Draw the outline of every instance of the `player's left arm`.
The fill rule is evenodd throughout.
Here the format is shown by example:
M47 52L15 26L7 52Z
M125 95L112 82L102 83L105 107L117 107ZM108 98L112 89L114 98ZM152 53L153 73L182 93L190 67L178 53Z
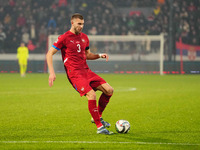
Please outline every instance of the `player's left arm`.
M86 59L89 60L93 60L101 58L105 58L106 60L107 62L109 58L108 54L105 53L101 54L95 54L90 51L90 49L86 50L85 49Z

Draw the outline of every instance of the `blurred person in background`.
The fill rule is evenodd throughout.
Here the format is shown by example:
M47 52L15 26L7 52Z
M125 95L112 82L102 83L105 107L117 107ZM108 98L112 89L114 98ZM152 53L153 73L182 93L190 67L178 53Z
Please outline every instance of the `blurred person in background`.
M36 49L36 45L33 44L32 40L29 40L27 46L28 50L30 51L34 51Z
M24 13L20 13L20 14L17 19L17 26L22 27L26 25L26 19L24 15L22 14Z
M27 63L29 55L29 51L27 47L26 47L24 42L23 41L20 45L20 47L18 47L17 51L17 55L20 71L20 73L21 77L25 77L26 72L27 68Z
M4 42L6 38L6 35L0 27L0 51L3 52L4 52Z
M30 39L30 34L26 31L24 31L22 35L22 40L25 44L29 44L28 43Z
M48 28L52 28L55 29L57 24L56 25L56 20L52 17L51 16L48 22Z

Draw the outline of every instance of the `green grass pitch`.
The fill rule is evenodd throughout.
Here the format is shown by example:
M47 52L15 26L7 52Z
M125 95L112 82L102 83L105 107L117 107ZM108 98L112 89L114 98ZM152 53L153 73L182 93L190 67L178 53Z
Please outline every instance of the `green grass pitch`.
M57 78L53 87L48 87L48 74L27 74L26 78L21 78L19 74L0 74L0 149L4 150L35 149L111 149L189 149L200 149L200 75L146 75L114 74L99 74L115 89L114 94L103 115L104 120L110 122L111 126L110 130L114 131L115 135L100 135L96 134L96 126L90 122L91 118L88 109L87 101L85 97L81 98L77 92L72 88L67 79L65 74L57 74ZM115 130L115 122L120 119L125 119L129 121L131 125L131 131L127 134L118 134ZM101 92L97 92L98 98Z

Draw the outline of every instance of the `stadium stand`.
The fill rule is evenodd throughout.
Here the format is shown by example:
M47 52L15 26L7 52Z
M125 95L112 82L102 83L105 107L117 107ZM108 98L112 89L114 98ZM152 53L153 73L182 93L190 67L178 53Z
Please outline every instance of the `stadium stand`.
M61 34L70 28L70 23L68 20L72 13L77 12L82 13L85 18L85 25L84 32L88 34L97 35L126 35L130 34L147 35L157 35L162 32L167 35L169 32L169 8L170 10L169 0L146 0L142 1L138 0L94 0L76 0L73 4L73 0L18 0L0 0L0 53L15 53L18 46L21 40L31 47L31 53L45 53L47 36L51 34ZM184 43L194 45L200 45L200 15L200 2L197 0L177 0L173 2L174 11L173 24L175 28L175 36L177 41L181 36ZM140 10L128 12L120 12L117 10L124 8L128 10L128 8L141 8ZM141 11L143 8L152 8L147 12Z

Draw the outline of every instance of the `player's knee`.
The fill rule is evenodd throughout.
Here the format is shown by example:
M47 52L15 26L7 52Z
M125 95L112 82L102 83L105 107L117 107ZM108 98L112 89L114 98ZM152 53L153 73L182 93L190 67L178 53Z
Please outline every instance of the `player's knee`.
M109 87L107 91L106 95L113 95L114 89L111 87Z
M92 94L90 94L88 100L96 100L96 94L94 93Z
M92 90L86 94L87 99L90 100L96 100L96 95L95 91Z

